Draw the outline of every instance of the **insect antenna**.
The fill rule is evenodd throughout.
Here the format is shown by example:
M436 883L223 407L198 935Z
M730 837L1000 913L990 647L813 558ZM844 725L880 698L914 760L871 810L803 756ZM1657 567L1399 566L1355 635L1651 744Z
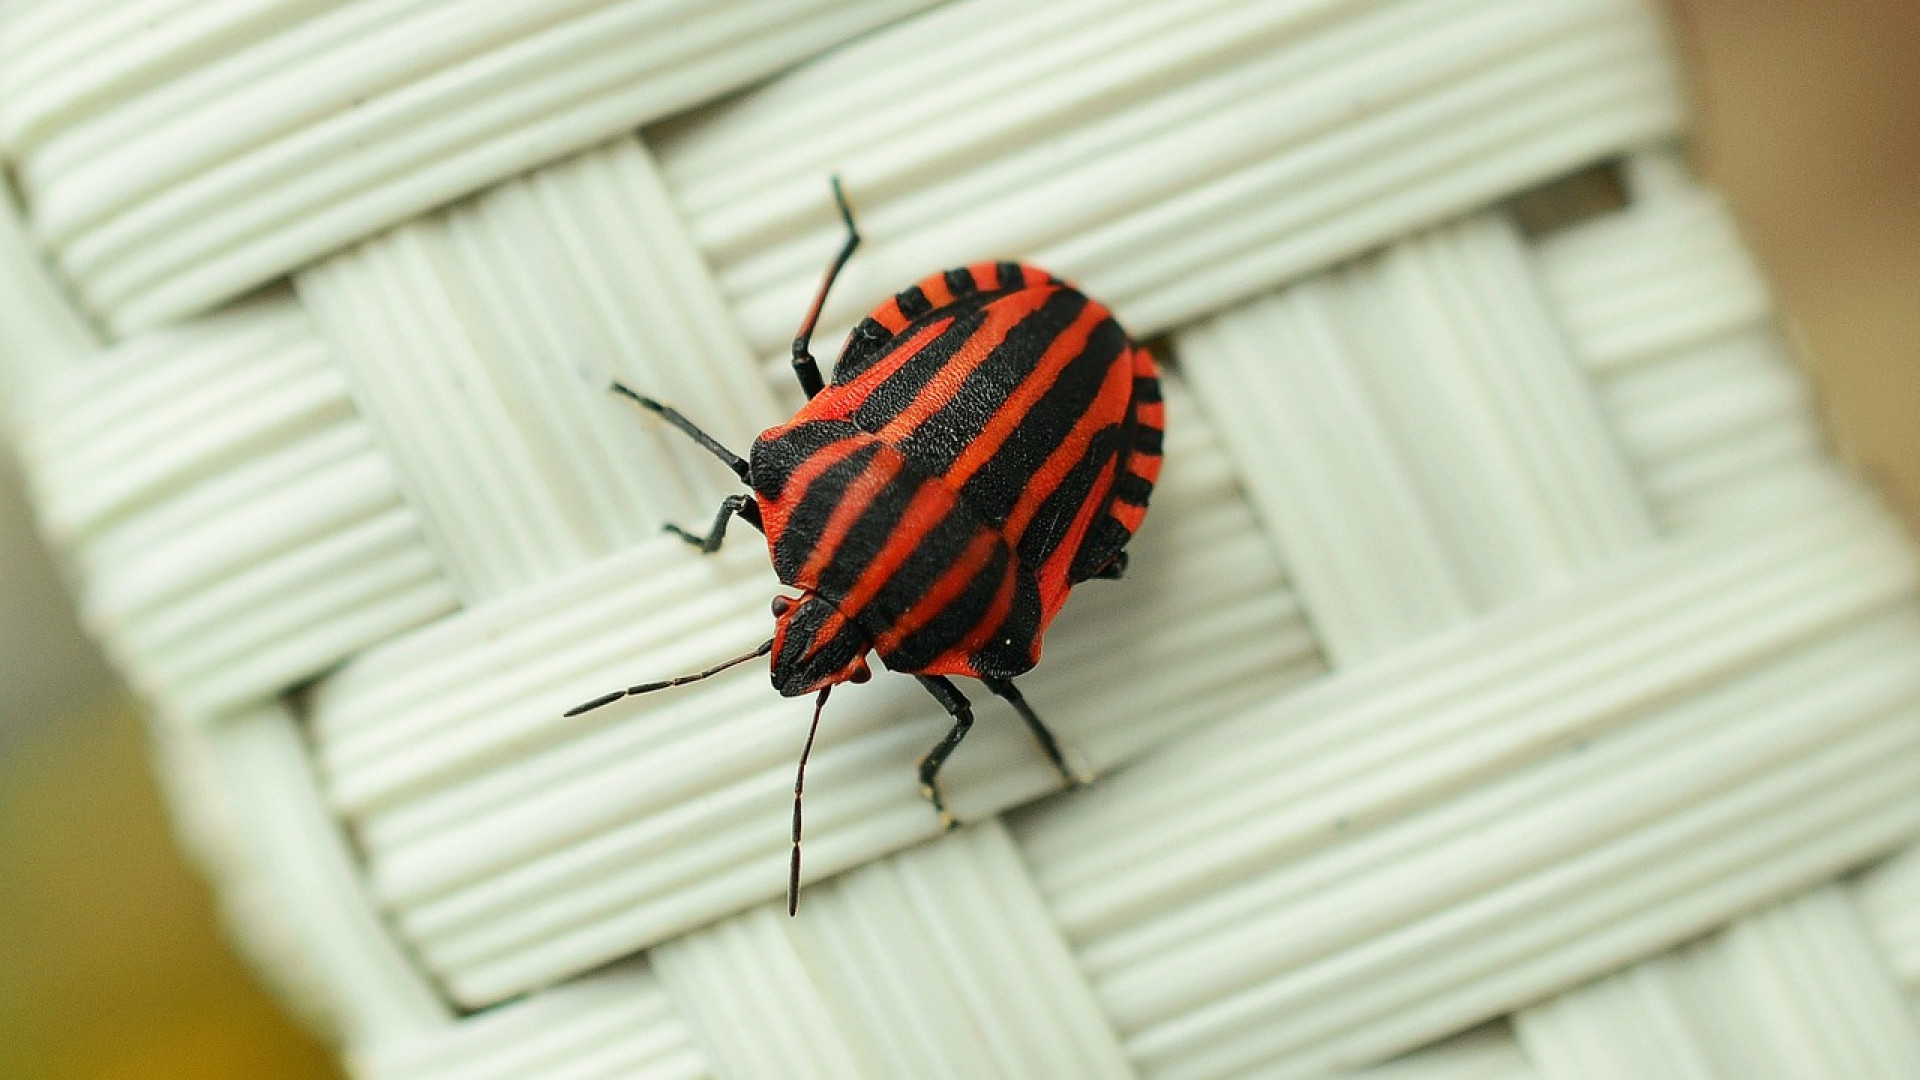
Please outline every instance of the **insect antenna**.
M669 424L688 436L704 449L719 459L744 482L750 478L750 463L727 448L676 410L637 392L616 380L608 387L612 392L631 399L645 409L658 415Z
M792 832L792 848L788 896L788 910L790 917L797 915L797 908L801 866L802 804L805 769L817 732L823 708L832 686L822 687L818 694L811 724L798 765L795 784Z
M769 654L772 650L774 642L770 639L751 652L725 661L700 672L663 681L635 685L622 690L611 692L576 706L564 712L563 717L574 717L620 700L626 697L655 691L705 679L734 666Z

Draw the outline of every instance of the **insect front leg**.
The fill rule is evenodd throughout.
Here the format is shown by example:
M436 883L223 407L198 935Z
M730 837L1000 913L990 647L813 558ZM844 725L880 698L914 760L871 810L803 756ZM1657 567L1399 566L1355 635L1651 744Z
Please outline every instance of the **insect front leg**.
M919 765L919 776L922 794L933 806L944 829L950 831L957 827L958 822L944 804L937 782L937 774L944 763L972 726L973 718L969 702L952 682L942 676L915 676L918 680L952 717L953 723L946 735L924 756Z
M843 245L830 265L792 344L792 364L803 391L809 399L821 392L825 385L817 362L810 352L810 341L833 283L858 246L860 239L852 212L842 189L840 178L836 175L830 178L830 185L847 232Z
M758 529L764 529L757 504L751 495L738 494L724 498L709 533L703 537L670 523L664 526L665 530L700 548L702 553L709 554L716 552L723 541L729 519L736 515Z
M1052 732L1040 719L1010 680L988 678L982 680L990 691L1009 702L1020 715L1042 750L1057 770L1065 785L1069 787L1083 786L1089 781L1073 770L1067 762Z

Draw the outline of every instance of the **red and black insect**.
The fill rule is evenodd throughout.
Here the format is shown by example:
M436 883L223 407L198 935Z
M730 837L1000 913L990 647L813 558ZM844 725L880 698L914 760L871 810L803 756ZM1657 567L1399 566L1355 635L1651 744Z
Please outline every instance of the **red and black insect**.
M827 294L860 241L837 177L832 189L848 233L792 343L792 366L809 400L792 419L762 433L743 460L667 405L615 385L727 464L752 491L726 498L706 536L667 527L705 552L716 551L735 515L764 532L778 578L800 594L774 598L775 634L756 650L697 674L609 693L570 710L569 717L639 693L691 682L770 652L772 683L783 696L818 695L796 787L789 909L798 886L800 801L806 759L830 687L870 677L866 654L875 652L888 669L914 675L951 716L953 726L918 765L923 793L949 828L955 824L941 797L936 774L973 723L969 702L949 677L974 677L1013 706L1067 783L1077 782L1051 734L1011 681L1038 662L1042 635L1075 584L1093 578L1120 578L1160 466L1164 416L1155 361L1131 341L1104 306L1044 271L1013 262L984 262L931 275L875 309L850 335L827 384L808 348Z

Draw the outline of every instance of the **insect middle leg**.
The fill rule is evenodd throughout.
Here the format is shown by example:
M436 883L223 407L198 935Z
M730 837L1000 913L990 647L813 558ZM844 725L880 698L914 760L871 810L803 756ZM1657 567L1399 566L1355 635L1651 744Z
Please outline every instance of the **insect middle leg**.
M711 554L718 550L723 541L729 519L736 515L759 530L763 527L758 506L751 495L737 494L724 498L709 533L703 537L671 523L664 526L665 530L700 548L702 553Z
M973 717L968 699L946 677L921 675L915 677L952 717L953 723L946 735L922 759L919 765L920 792L933 806L944 829L951 831L959 824L945 805L937 783L937 774L950 754L966 735L973 723Z
M810 339L816 327L831 287L859 244L860 239L852 212L842 189L840 178L836 175L830 178L832 191L846 229L846 239L828 269L809 309L792 343L792 366L804 392L809 399L821 392L825 385L817 363L810 351Z
M982 680L990 691L1009 702L1019 714L1035 739L1068 787L1084 786L1088 781L1074 771L1066 761L1055 737L1028 704L1010 680L988 678Z

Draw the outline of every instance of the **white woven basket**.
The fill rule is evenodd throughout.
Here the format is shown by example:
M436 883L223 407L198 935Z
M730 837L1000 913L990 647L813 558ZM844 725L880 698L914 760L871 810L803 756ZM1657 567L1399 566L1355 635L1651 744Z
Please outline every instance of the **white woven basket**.
M365 1080L521 1077L755 1080L1396 1077L1579 1080L1920 1077L1920 856L1896 854L1920 833L1920 622L1913 551L1828 457L1763 288L1721 208L1674 152L1684 115L1657 16L1642 0L135 0L16 0L0 9L0 137L17 191L0 228L0 347L12 428L88 621L153 710L155 747L187 841L221 887L239 941ZM1063 796L1019 725L992 707L944 775L966 829L942 838L912 779L940 715L906 678L836 695L809 780L808 891L798 920L782 910L791 772L809 711L748 670L567 721L561 710L608 687L693 669L762 640L774 579L751 541L704 560L659 528L707 518L728 474L603 393L612 376L649 388L738 446L798 403L781 351L838 236L825 178L842 174L868 237L828 309L829 333L930 269L1016 255L1078 280L1169 356L1167 466L1125 583L1079 589L1025 690L1098 785Z

